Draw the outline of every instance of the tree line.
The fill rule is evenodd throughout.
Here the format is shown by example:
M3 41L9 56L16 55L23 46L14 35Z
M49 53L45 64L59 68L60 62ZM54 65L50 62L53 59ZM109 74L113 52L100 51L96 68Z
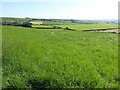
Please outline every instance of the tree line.
M33 24L29 22L32 20L28 19L23 19L19 20L21 19L16 19L12 18L12 19L3 18L1 23L0 24L5 25L18 26L27 27L31 27L32 25Z

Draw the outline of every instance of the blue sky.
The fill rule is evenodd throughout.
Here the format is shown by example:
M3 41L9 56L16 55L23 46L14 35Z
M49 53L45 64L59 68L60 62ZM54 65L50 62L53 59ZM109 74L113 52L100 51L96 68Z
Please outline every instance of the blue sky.
M51 0L52 1L48 0L41 1L35 0L37 1L30 0L25 2L25 0L24 1L24 3L22 0L15 2L15 0L2 0L2 16L7 17L23 17L40 18L51 18L68 19L117 19L118 17L118 1L120 0L65 0L57 0L59 1Z

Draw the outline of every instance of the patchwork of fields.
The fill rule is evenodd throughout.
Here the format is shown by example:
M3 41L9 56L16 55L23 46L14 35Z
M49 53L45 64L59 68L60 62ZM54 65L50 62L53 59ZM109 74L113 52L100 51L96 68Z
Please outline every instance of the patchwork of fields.
M62 27L60 28L63 29L67 27L71 29L79 31L78 30L80 31L83 30L99 30L104 29L102 30L107 29L117 29L118 27L118 25L116 24L64 24L62 25L32 25L33 28L40 29L54 29L54 26L58 27Z
M64 88L62 87L71 88L116 88L119 80L118 75L118 34L106 33L87 32L73 31L62 30L58 29L59 30L52 29L48 30L44 29L40 29L28 28L12 26L3 26L2 35L2 40L3 38L2 45L3 45L2 50L3 57L2 58L2 67L3 71L2 76L3 88L39 88L54 88L58 87ZM92 29L99 26L94 26L90 28L86 25L86 29ZM115 28L112 26L110 26L110 28ZM76 29L80 28L76 26ZM108 25L107 27L104 28L108 28Z
M118 28L118 25L116 24L75 24L71 25L59 25L64 28L64 27L68 27L76 30L94 30L105 29Z

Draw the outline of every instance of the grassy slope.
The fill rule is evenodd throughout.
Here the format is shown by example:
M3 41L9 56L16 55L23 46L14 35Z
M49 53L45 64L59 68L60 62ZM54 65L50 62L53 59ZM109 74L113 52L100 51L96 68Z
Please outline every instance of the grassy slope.
M118 60L117 51L117 35L115 34L106 34L102 33L86 32L69 31L55 30L37 30L28 28L8 26L3 26L3 88L8 87L38 87L36 86L45 87L79 87L83 88L87 87L88 88L93 87L91 88L97 87L101 88L102 87L117 87L118 71L117 66L118 65L117 58Z

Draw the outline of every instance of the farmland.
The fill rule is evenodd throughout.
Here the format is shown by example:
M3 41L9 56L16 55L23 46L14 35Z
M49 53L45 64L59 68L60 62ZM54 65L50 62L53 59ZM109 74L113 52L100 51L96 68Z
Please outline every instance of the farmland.
M73 20L66 20L58 19L60 20L48 19L37 19L33 20L35 19L25 18L4 18L6 17L2 18L2 21L3 25L9 25L20 26L24 26L21 24L28 22L26 23L31 23L31 27L38 29L57 29L53 27L55 26L58 27L59 27L63 29L67 27L71 29L78 30L94 30L109 29L114 29L118 28L118 24L117 26L116 22L110 21L97 21L99 22L95 21L84 21L78 20L80 21ZM74 23L72 22L74 21ZM87 23L88 22L90 23Z
M64 28L67 27L72 28L76 30L93 30L106 29L117 28L119 26L116 24L103 24L100 23L96 24L78 24L64 25L59 25Z
M3 74L2 72L3 77L2 82L3 82L2 87L5 88L117 88L119 79L118 76L118 41L118 34L106 33L86 32L82 32L78 30L85 30L109 28L115 28L118 26L115 24L85 24L79 24L74 25L72 24L68 26L67 25L58 25L60 26L64 28L64 27L68 27L76 29L76 31L71 31L60 29L50 29L48 26L48 29L44 29L28 28L16 26L5 26L4 24L2 31L2 40L3 38L2 45L2 68Z
M42 29L54 29L53 26L60 27L63 29L67 27L71 29L78 30L76 31L89 30L103 30L116 29L118 28L118 25L116 24L66 24L68 25L65 24L63 25L32 25L33 28Z

